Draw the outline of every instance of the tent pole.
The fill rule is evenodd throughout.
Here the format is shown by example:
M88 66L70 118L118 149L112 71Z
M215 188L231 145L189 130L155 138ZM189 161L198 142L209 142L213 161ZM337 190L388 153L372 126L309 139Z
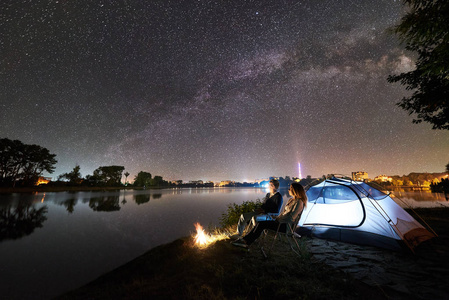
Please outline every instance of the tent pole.
M376 210L379 212L398 235L401 239L408 247L412 252L414 254L415 252L413 248L410 244L404 237L404 236L397 227L392 221L391 218L385 210L376 202L374 198L372 198L371 194L363 188L359 186L355 185L354 185L361 193L362 191L361 190L362 188L366 197Z
M438 235L428 223L415 211L412 207L399 197L395 196L395 197L403 203L409 209L425 224L428 230L429 229L437 238L438 236Z

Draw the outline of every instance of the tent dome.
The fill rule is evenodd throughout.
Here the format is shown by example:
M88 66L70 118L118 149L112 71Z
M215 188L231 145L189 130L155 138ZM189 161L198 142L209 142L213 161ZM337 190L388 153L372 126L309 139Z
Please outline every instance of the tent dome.
M359 244L365 244L392 249L399 249L407 245L411 250L422 242L436 236L426 229L401 207L388 195L362 182L336 178L331 178L311 187L307 191L308 203L298 224L300 233L322 238L326 238Z

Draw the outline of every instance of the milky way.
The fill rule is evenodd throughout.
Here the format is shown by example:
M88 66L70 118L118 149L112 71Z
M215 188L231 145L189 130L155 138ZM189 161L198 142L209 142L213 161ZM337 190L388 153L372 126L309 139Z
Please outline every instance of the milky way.
M1 3L0 27L1 40L0 136L41 145L57 155L58 163L54 176L70 171L77 163L83 176L102 165L123 165L133 178L139 171L147 171L168 180L251 180L273 176L296 176L299 160L303 175L319 176L330 173L349 174L353 171L366 171L372 177L382 174L401 175L413 172L442 172L449 161L449 131L434 131L429 124L411 124L413 117L395 105L407 92L403 86L386 82L387 75L413 70L415 55L404 51L397 38L386 31L398 22L405 11L399 1L66 1L28 1L6 0Z

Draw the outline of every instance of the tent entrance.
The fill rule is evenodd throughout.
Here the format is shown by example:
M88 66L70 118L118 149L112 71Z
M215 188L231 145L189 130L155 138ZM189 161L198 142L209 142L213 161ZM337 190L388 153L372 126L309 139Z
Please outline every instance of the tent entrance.
M309 199L309 201L314 203L307 215L307 222L303 225L315 225L334 226L350 228L358 227L362 225L366 217L365 209L361 200L355 191L350 188L350 187L338 184L332 184L321 188L315 194L315 199ZM309 190L315 188L311 187L308 191L308 195L314 193ZM322 220L326 220L325 224Z

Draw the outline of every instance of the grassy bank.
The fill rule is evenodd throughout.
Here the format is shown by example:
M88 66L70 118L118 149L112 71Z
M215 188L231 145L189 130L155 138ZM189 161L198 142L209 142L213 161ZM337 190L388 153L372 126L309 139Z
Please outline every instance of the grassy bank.
M60 299L221 299L357 299L384 299L377 290L354 280L344 273L316 261L305 252L300 258L288 249L285 244L280 244L269 259L265 260L257 248L248 251L233 246L227 241L220 241L206 249L201 250L194 247L192 238L182 238L171 243L154 248L140 257L85 286L62 297ZM367 298L366 290L372 291Z
M191 237L185 237L168 244L157 247L121 267L76 290L62 296L58 299L210 299L385 299L415 299L414 295L404 294L380 285L372 286L355 279L350 275L315 259L307 250L307 244L312 240L304 237L300 241L302 249L301 258L290 250L288 244L282 242L277 243L272 254L268 259L264 259L256 242L249 251L232 246L228 240L220 241L205 249L195 248ZM419 250L415 256L404 254L413 260L421 260L429 255L423 252L430 252L430 260L437 260L439 255L445 256L449 248L449 209L422 209L416 210L440 236Z

